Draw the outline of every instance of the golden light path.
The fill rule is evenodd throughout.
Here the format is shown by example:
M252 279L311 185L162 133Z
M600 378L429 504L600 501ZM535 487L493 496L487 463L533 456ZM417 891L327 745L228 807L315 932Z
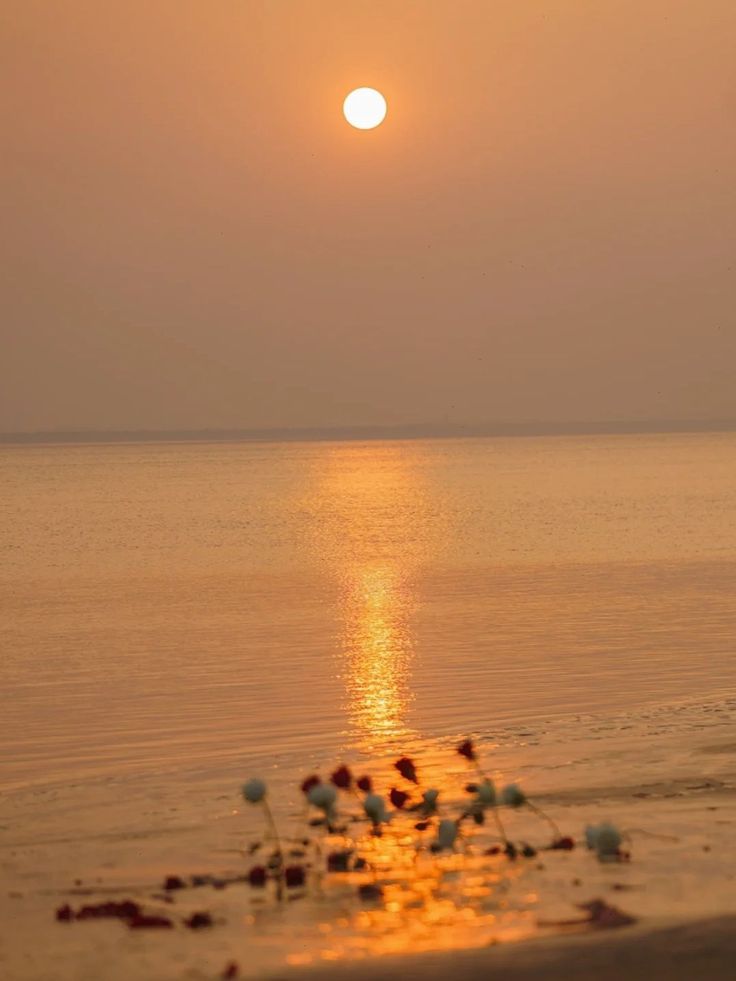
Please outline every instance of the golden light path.
M328 517L322 528L325 558L338 583L343 624L341 643L341 671L345 680L346 708L352 732L359 747L376 755L393 750L401 739L412 734L407 722L412 702L412 671L414 656L411 620L417 603L413 579L420 560L414 524L422 490L419 476L399 444L374 443L355 446L334 446L321 462L320 493Z
M402 785L389 763L397 754L421 752L423 785L437 787L447 802L461 798L467 777L462 761L448 761L446 750L432 754L432 744L411 727L415 661L414 620L419 604L416 587L426 557L421 528L428 506L417 447L409 451L398 442L326 446L315 460L316 496L308 505L319 518L315 526L324 563L339 586L342 627L338 665L344 682L350 741L372 759L367 768L378 778L381 793L393 782ZM456 854L434 855L426 847L435 830L417 831L415 815L398 813L377 838L359 823L357 835L333 836L330 847L352 849L366 860L371 871L326 877L323 887L332 898L333 915L314 909L319 921L290 928L287 961L293 965L421 951L464 948L520 939L535 932L534 918L537 896L525 883L529 866L485 854L483 845L496 843L494 826L466 830L476 844L471 853L463 846ZM382 886L382 902L356 909L356 887L369 880ZM425 848L416 850L423 834ZM390 773L379 775L384 763Z
M397 565L381 561L357 566L348 573L344 606L345 623L344 652L349 671L346 682L349 699L348 709L353 729L360 733L365 748L379 750L409 732L405 721L412 697L410 690L412 651L408 620L412 602L410 589Z

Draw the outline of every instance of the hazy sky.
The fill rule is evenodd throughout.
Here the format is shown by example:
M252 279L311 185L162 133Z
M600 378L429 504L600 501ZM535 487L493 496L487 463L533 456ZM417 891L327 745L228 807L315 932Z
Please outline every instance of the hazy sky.
M2 351L0 358L0 429L230 427L447 421L736 418L736 2L730 0L110 0L3 0L1 13ZM341 116L341 102L349 90L362 84L380 88L390 105L385 124L371 133L352 130Z

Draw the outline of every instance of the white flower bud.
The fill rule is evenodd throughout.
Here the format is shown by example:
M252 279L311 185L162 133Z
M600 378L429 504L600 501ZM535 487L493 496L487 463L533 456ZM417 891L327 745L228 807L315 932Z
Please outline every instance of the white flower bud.
M366 814L375 825L387 820L385 803L383 798L379 794L371 793L364 798L363 805Z
M252 778L243 785L242 792L244 799L251 803L258 803L264 799L266 795L267 787L265 782L258 778Z
M484 806L494 806L496 803L496 790L492 781L486 779L478 785L477 792L477 798L480 804Z
M456 821L449 819L443 819L439 824L437 841L436 843L439 850L450 849L454 847L458 832L458 826Z
M524 805L527 799L525 794L517 784L510 784L503 788L501 799L504 804L513 808L518 808Z
M310 788L307 797L308 801L314 806L327 812L333 809L337 796L337 791L333 785L320 783Z
M609 823L604 823L598 827L595 842L595 848L600 856L609 856L617 853L622 843L622 836L616 827Z
M428 789L423 794L423 804L422 809L425 814L431 814L436 811L437 801L439 794L439 790L435 789Z

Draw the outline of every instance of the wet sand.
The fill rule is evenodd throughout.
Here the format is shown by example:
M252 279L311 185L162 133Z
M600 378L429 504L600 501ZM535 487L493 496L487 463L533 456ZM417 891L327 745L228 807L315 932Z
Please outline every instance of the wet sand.
M0 804L0 856L3 878L0 915L7 928L0 955L0 974L16 981L159 981L218 978L229 961L238 962L241 977L354 976L366 978L402 977L507 977L688 978L718 979L732 976L736 906L736 697L725 695L705 701L666 703L625 713L586 717L563 717L507 730L479 744L498 779L518 778L566 832L580 839L585 825L609 818L630 832L631 862L602 865L581 846L569 853L540 853L539 859L513 864L495 857L480 873L491 886L477 898L472 888L477 868L464 868L465 856L446 857L432 897L422 905L397 876L387 878L390 902L367 910L356 897L355 883L328 877L321 888L283 905L243 884L182 890L166 898L160 887L166 874L242 874L249 865L241 850L261 832L253 814L236 795L243 774L240 768L134 774L8 790ZM176 921L175 930L132 931L119 921L56 923L53 910L67 902L74 906L112 898L133 898ZM635 926L584 933L544 925L580 915L575 906L599 896L637 919ZM417 753L429 779L449 790L466 779L463 761L452 754L453 742L440 740ZM512 814L506 817L514 838L540 843L546 835L533 815ZM296 807L274 769L269 779L284 822L298 822ZM215 918L213 927L194 932L181 927L183 917L204 909ZM391 779L386 759L371 767L379 782Z
M483 951L462 951L415 958L393 958L367 964L351 965L349 973L343 965L301 973L298 977L331 981L348 977L357 981L382 981L398 977L406 981L441 981L452 978L462 981L484 981L496 977L516 981L574 981L594 978L598 981L690 981L732 981L736 959L736 917L723 917L694 922L683 922L629 929L614 936L607 934L568 935ZM295 978L294 973L273 974L273 981Z

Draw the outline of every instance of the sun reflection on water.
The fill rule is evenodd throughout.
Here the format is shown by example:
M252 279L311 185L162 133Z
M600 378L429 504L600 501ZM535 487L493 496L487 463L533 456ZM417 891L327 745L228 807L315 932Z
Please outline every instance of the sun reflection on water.
M340 603L343 623L340 654L346 691L346 711L355 742L366 751L383 752L412 733L408 722L412 700L412 669L414 657L412 619L417 603L414 584L422 558L417 530L423 519L425 507L420 455L398 444L333 445L320 460L319 486L320 546L323 557L341 592Z
M536 933L535 911L539 900L535 892L524 887L529 865L508 863L504 858L486 856L475 833L469 834L475 845L452 854L432 855L426 848L417 850L417 836L410 823L402 818L377 838L367 833L351 843L368 864L370 872L354 872L343 875L328 875L322 885L333 899L336 916L316 924L308 941L309 929L300 939L301 950L290 950L286 960L292 964L467 948L520 940ZM362 905L355 900L357 887L369 881L383 890L379 901Z
M405 719L412 699L410 688L412 648L408 619L411 603L409 587L401 578L397 569L384 562L358 566L346 583L344 607L345 621L343 647L347 668L346 686L348 697L348 712L352 728L359 736L361 744L366 749L385 749L388 744L410 733Z

